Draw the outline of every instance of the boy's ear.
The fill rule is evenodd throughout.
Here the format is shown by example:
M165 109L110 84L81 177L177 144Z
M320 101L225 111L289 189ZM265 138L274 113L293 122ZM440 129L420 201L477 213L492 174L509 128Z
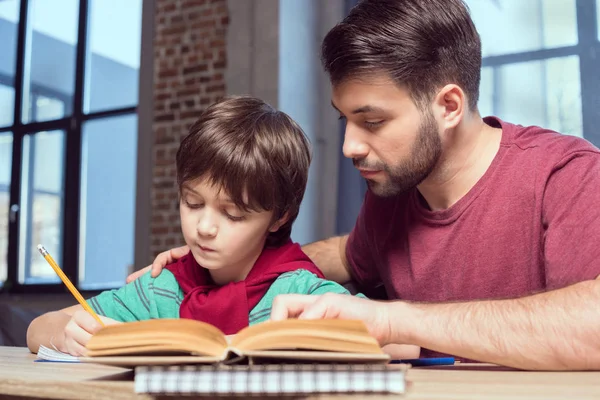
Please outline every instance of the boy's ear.
M289 220L289 214L287 211L282 217L273 223L269 229L269 232L272 233L276 232L282 226Z

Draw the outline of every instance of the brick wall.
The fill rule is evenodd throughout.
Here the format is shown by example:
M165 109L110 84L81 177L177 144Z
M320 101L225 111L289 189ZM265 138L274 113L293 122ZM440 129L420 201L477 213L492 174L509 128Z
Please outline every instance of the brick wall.
M184 244L180 228L176 186L175 157L180 141L201 110L225 94L225 84L224 75L226 63L226 31L229 21L227 6L227 0L156 0L154 51L154 106L153 129L155 140L153 150L154 161L152 186L151 217L150 259L160 252L178 245Z

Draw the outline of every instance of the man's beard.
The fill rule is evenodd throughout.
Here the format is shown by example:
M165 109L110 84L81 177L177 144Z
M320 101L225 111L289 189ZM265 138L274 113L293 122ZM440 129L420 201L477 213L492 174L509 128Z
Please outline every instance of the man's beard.
M398 165L394 166L381 163L376 166L370 167L361 160L353 160L355 166L359 167L382 170L386 172L389 177L389 181L379 182L373 180L367 179L367 183L371 191L376 195L382 197L391 197L405 192L415 187L423 181L434 169L441 155L442 150L442 146L440 138L438 134L438 128L431 112L422 113L423 119L419 127L418 135L411 152L409 156Z

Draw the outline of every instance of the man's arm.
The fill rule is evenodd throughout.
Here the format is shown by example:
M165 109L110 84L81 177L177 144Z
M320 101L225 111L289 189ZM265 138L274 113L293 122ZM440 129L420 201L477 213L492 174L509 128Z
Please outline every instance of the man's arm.
M574 370L600 369L600 306L600 279L584 281L565 288L516 299L440 304L424 304L397 302L389 304L392 320L390 325L392 342L416 344L423 347L472 359L525 369Z
M346 258L346 244L348 239L348 235L344 235L316 242L303 246L302 249L313 261L323 273L327 279L343 284L351 280L349 264Z
M279 320L289 318L311 319L334 318L363 320L371 333L383 345L391 343L410 344L471 359L524 369L541 370L600 370L600 342L598 338L600 330L600 278L595 280L581 282L568 287L517 299L438 304L424 304L401 302L383 302L331 294L319 296L285 295L278 296L273 303L271 320Z
M351 280L348 263L345 252L348 235L344 235L316 242L303 246L302 249L313 261L323 273L327 279L343 284ZM165 266L173 262L187 254L190 251L188 245L168 250L157 255L152 265L148 266L129 275L126 280L126 283L131 283L151 270L151 277L157 277Z

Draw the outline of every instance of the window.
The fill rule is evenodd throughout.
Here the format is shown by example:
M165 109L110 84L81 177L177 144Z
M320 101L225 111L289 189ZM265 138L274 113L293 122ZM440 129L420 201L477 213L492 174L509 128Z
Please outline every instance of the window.
M600 51L599 35L597 27L600 15L596 5L600 3L586 0L534 0L530 1L514 0L467 0L473 19L482 39L483 64L479 108L482 115L495 115L510 122L525 125L536 125L552 129L562 133L586 138L595 144L600 146L600 133L594 129L600 122L600 117L592 105L598 104L599 96L600 71L596 58Z
M141 38L142 0L62 0L58 2L42 0L1 0L0 5L0 100L0 283L4 289L17 292L64 291L63 285L36 249L42 243L79 289L102 289L123 285L129 266L133 264L137 149L137 115Z
M0 42L0 80L0 128L12 125L14 114L14 93L15 63L17 40L17 30L19 19L19 0L6 0L0 2Z
M8 228L9 220L11 214L9 198L10 192L10 169L12 157L12 132L0 133L0 282L6 281L7 275L7 262L8 240Z

